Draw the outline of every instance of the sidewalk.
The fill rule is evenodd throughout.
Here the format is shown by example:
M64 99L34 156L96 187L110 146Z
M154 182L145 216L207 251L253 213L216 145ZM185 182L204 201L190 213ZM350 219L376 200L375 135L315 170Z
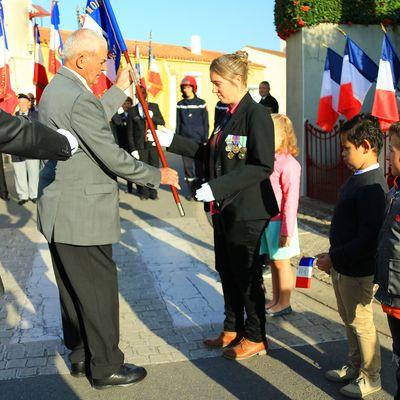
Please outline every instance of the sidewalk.
M221 351L205 349L202 343L203 338L220 333L223 314L223 300L218 275L214 269L212 231L199 203L183 201L187 217L179 218L169 192L161 189L159 201L141 201L135 196L121 192L122 241L112 248L119 272L121 347L127 362L149 366L153 374L167 380L159 386L168 385L168 375L177 389L203 371L211 391L215 390L216 397L199 396L195 398L263 398L249 396L258 392L249 390L248 384L257 382L267 391L273 389L260 382L279 380L268 368L272 367L282 371L281 377L298 380L304 386L295 393L308 390L320 399L318 393L325 393L316 382L305 384L307 368L312 367L313 380L321 379L323 367L332 367L337 357L345 353L343 328L338 316L329 279L317 273L309 290L295 290L292 302L294 313L286 317L267 320L267 329L273 359L259 357L244 363L228 363L219 357ZM35 206L30 203L20 208L14 201L0 204L0 274L3 278L7 293L0 303L0 382L0 392L10 390L6 380L24 379L25 384L53 385L61 380L82 394L74 398L104 398L92 395L87 382L70 380L66 350L62 344L62 334L57 290L46 243L35 227ZM328 248L326 232L329 227L327 219L316 218L304 213L303 208L298 220L302 252L306 255L313 255ZM390 353L390 342L387 338L387 327L382 312L376 312L378 327L382 334L386 374L385 390L372 399L389 399L387 392L394 391ZM232 389L217 372L210 373L214 365L229 369L229 375L244 380L242 388ZM271 399L294 398L293 389L285 381L275 383L281 389L271 392ZM164 398L169 389L158 391L158 397L151 397L150 383L156 378L149 378L149 383L141 385L143 396L137 398ZM180 159L172 158L172 165L179 163ZM238 395L243 389L249 397ZM203 382L205 377L200 374L198 382ZM330 347L338 349L333 355ZM270 281L266 280L268 294Z

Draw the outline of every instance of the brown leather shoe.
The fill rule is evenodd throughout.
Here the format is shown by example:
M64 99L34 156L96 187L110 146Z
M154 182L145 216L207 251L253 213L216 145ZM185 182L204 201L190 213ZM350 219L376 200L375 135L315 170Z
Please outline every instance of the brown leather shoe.
M214 348L218 348L219 347L224 348L230 345L234 345L238 343L242 338L244 336L240 333L236 332L223 331L217 338L209 338L204 340L203 342L206 346Z
M250 358L256 355L263 355L267 354L268 346L267 342L259 342L259 343L251 341L243 337L238 344L232 347L223 350L223 356L226 358L236 360L242 360Z

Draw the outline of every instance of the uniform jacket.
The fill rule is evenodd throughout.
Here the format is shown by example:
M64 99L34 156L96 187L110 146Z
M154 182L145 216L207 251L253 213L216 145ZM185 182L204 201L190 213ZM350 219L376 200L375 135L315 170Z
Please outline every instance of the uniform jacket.
M122 112L124 113L115 113L112 118L110 123L113 134L116 141L119 146L125 150L129 152L128 137L128 131L127 127L128 123L128 113Z
M375 296L380 302L391 307L400 308L400 191L394 186L387 195L387 201L386 216L379 235L379 241L376 262L376 268L375 281L379 286Z
M192 99L184 99L178 102L177 107L176 130L176 134L193 139L201 144L208 140L209 128L208 113L205 101L196 96Z
M220 101L218 101L215 107L214 120L214 127L213 129L214 131L223 120L227 112L228 108L228 106Z
M269 178L274 166L274 126L270 116L261 105L257 104L247 92L239 104L235 112L224 127L221 139L218 146L214 149L211 145L213 138L208 141L207 145L202 146L192 140L175 135L169 150L185 156L203 159L206 165L209 183L215 198L219 203L224 217L232 221L267 219L276 215L279 211ZM245 137L247 150L246 159L240 159L236 157L229 159L225 148L228 135L236 135Z
M34 110L29 110L28 113L27 118L32 121L37 121L38 119L38 112ZM12 161L15 162L20 162L25 160L27 158L15 155L12 155ZM16 114L18 116L22 116L18 110Z
M68 140L62 135L39 122L32 122L25 117L14 117L0 109L0 152L18 155L35 159L46 159L65 160L69 158L71 154L71 150Z
M147 124L145 118L142 118L140 114L139 115L138 105L137 105L129 110L128 119L128 138L129 148L130 152L137 150L141 150L145 148L145 137ZM156 103L148 103L149 111L153 112L152 120L156 128L159 125L165 125L165 122L161 113L159 107Z
M111 131L109 123L112 116L126 98L125 93L115 86L109 89L100 101L90 92L76 75L66 68L62 66L44 91L41 99L39 115L41 121L52 127L66 129L76 136L80 147L70 159L62 163L48 161L40 173L38 204L38 227L48 241L77 245L102 245L120 241L120 231L118 191L115 175L130 181L153 188L159 187L160 179L160 170L136 160L117 145Z

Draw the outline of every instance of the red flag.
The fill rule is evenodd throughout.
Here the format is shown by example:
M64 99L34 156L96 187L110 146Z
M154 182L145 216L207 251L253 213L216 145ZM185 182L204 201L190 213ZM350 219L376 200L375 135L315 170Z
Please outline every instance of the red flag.
M0 108L9 113L14 113L15 110L18 103L16 95L11 86L9 66L8 63L9 58L7 42L4 23L4 19L3 6L0 0Z
M44 65L44 60L41 46L40 41L40 36L39 29L36 23L34 27L35 47L34 68L34 75L33 82L36 87L36 100L38 104L44 89L48 83L48 79L46 69Z

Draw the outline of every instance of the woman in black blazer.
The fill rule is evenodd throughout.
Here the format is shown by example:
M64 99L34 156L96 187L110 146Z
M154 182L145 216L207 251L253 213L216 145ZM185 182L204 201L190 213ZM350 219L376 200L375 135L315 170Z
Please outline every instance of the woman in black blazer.
M259 261L259 247L260 237L270 218L278 213L278 208L268 176L272 173L274 164L274 129L272 119L263 106L256 103L247 91L247 77L248 69L247 52L238 52L221 56L213 61L210 68L210 76L213 86L213 91L221 101L229 106L226 115L205 146L199 144L181 136L160 132L159 137L162 145L167 146L169 151L189 157L203 159L209 179L196 193L196 199L209 203L213 221L216 268L220 275L225 303L225 314L224 329L218 338L204 340L207 346L224 348L223 354L226 358L239 360L266 353L267 345L265 330L265 298L263 288L262 270Z

